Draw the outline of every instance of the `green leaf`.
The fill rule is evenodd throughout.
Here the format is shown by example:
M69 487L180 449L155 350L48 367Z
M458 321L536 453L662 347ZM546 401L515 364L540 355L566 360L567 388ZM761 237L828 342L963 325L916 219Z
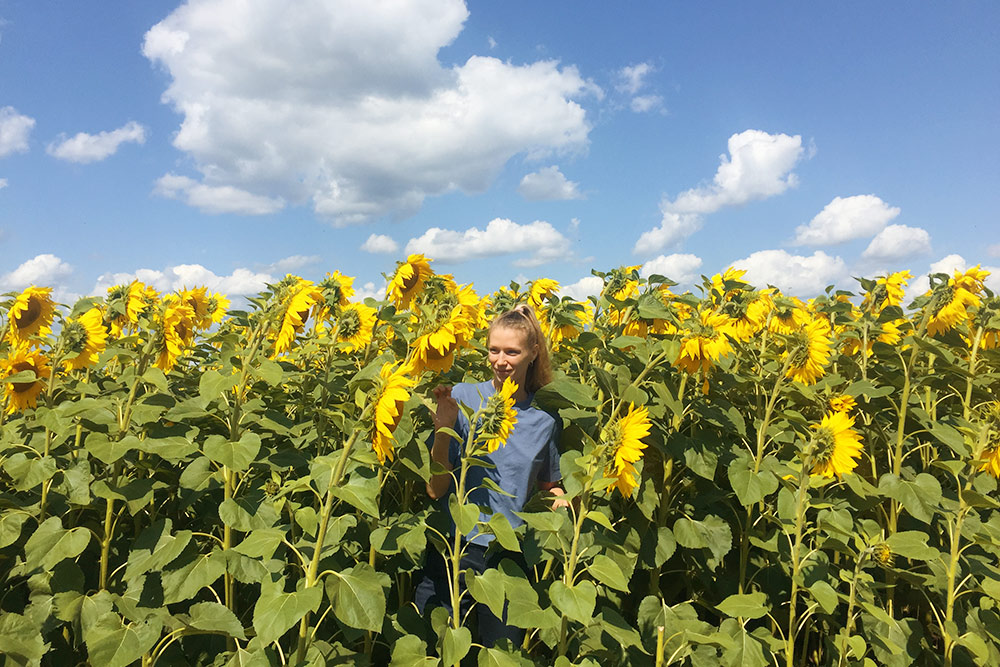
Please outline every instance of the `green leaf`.
M164 519L154 523L142 532L136 539L129 555L124 577L125 581L130 582L152 570L161 570L167 566L183 552L190 542L193 536L191 531L182 531L175 535L171 535L172 523L171 519Z
M19 539L24 522L31 516L28 513L17 509L11 509L3 512L0 516L0 549L6 547L15 542Z
M272 502L266 498L253 498L245 496L238 499L226 499L219 505L219 516L225 525L241 532L249 532L273 527L279 520L279 516Z
M714 515L710 515L700 521L681 517L675 523L672 530L678 544L684 547L693 549L708 548L714 556L715 561L720 561L730 551L732 544L732 535L730 526L720 518ZM713 564L709 563L710 569L714 569Z
M969 458L970 452L963 436L959 431L952 427L939 421L934 421L930 427L931 435L935 438L949 447L956 454L963 459Z
M497 540L504 549L514 552L520 552L520 542L517 537L507 518L503 514L498 512L491 517L488 523L490 531L495 535Z
M809 586L808 588L813 597L820 605L826 614L832 614L836 609L840 600L839 595L835 589L825 580L818 580Z
M748 594L737 594L731 595L721 602L717 607L723 613L733 618L741 617L749 619L755 619L764 616L769 610L767 603L767 596L762 592L755 592Z
M217 370L212 369L202 373L199 382L199 393L201 398L206 401L211 401L217 398L236 385L239 381L239 376L235 374L228 374L224 375Z
M492 613L498 618L502 618L506 596L505 591L505 577L496 568L489 568L482 575L473 573L471 577L467 577L467 583L468 591L477 602L487 605Z
M906 481L890 473L886 473L880 478L878 488L880 492L898 502L915 518L923 523L930 524L932 518L937 509L942 496L941 484L932 475L925 473L918 474L913 482Z
M110 438L106 434L98 432L90 432L85 439L84 445L88 452L106 464L110 465L118 461L130 451L140 447L140 443L137 437L133 435L127 435L120 439Z
M724 648L722 664L726 667L765 667L769 664L764 654L763 647L760 642L748 633L746 629L731 619L727 619L722 626L722 630L732 630L730 635L734 640L734 645Z
M380 515L378 504L378 498L380 487L377 475L373 470L357 469L350 476L346 483L339 487L335 487L331 490L337 498L364 512L370 516L377 519Z
M456 629L451 627L446 629L441 642L441 657L444 664L449 665L458 665L468 652L471 647L472 639L471 631L465 626Z
M215 550L209 554L198 554L190 561L176 569L164 572L161 578L165 604L170 604L194 598L202 588L213 585L225 572L226 562L221 550Z
M525 657L495 648L484 648L479 651L477 663L478 667L533 667L535 663Z
M380 633L385 616L386 604L384 590L380 581L380 575L368 563L360 563L351 568L340 572L333 572L326 578L326 592L332 603L335 615L343 623L354 628Z
M260 435L250 432L245 432L237 443L219 435L212 435L207 438L203 446L204 454L210 459L235 471L243 471L249 468L250 464L257 458L261 445Z
M427 656L427 645L423 640L413 634L407 634L400 638L393 644L390 667L425 667L431 665L436 665L440 662L435 658Z
M0 612L0 655L8 656L7 664L14 665L18 664L39 663L49 648L49 644L44 642L41 630L28 617L12 612Z
M316 610L322 601L322 589L317 586L300 591L260 597L254 607L253 616L253 625L260 643L265 646L280 638L289 629L308 613Z
M554 581L549 588L549 596L556 608L569 618L577 621L586 626L591 622L596 604L596 587L589 581L578 582L571 587L560 581Z
M886 544L893 554L915 560L926 561L935 560L941 553L935 548L928 546L927 541L929 536L925 533L920 531L902 531L892 535L886 540Z
M67 530L62 527L61 519L57 517L50 517L38 527L25 544L25 561L29 571L39 569L43 571L50 571L61 561L68 558L76 558L86 549L91 539L91 534L88 529L80 527Z
M461 504L456 494L451 494L448 500L448 504L451 517L457 528L461 534L467 535L475 529L480 517L480 511L478 506L471 503Z
M225 663L225 667L272 667L271 662L265 650L261 649L250 651L239 648L233 654L231 658Z
M49 456L38 458L28 458L24 453L18 452L7 458L3 464L3 470L13 479L15 491L28 491L37 487L54 476L58 469L55 459Z
M579 407L595 407L599 404L594 397L592 388L563 376L553 380L535 393L534 400L543 409L554 412L561 408L574 406Z
M160 635L162 625L155 621L125 624L120 616L112 611L103 615L91 626L86 634L86 642L89 660L92 665L100 665L104 667L125 667L137 661L154 646Z
M243 640L246 639L243 627L233 612L222 604L215 602L201 602L191 606L188 612L187 624L194 628L210 632L217 632Z
M747 452L741 452L727 469L727 474L730 484L742 506L748 507L759 502L778 489L778 481L774 474L768 470L761 470L755 473L752 468L754 463Z
M610 587L623 592L628 592L628 581L618 564L608 556L602 554L594 557L586 569L591 575L602 583Z
M676 541L672 532L668 527L659 527L657 530L657 542L654 559L654 567L660 567L673 555L676 550Z
M283 377L283 370L279 363L266 359L261 359L257 367L252 369L252 375L266 382L269 386L274 386L280 383Z

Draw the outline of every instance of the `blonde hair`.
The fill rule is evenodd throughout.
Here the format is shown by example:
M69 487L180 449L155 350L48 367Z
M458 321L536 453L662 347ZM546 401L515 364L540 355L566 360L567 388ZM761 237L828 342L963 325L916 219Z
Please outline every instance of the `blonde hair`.
M537 346L537 355L528 367L525 390L532 394L551 381L552 375L547 342L532 308L524 303L495 317L489 326L487 340L496 328L514 329L523 332L528 348Z

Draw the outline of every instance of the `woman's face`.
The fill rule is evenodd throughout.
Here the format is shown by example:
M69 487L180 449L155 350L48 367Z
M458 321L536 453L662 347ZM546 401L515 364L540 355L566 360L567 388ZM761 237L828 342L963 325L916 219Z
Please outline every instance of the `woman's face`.
M494 383L498 388L508 376L521 388L525 388L525 382L528 369L537 355L537 345L533 346L528 345L526 333L518 329L502 327L496 327L490 334L488 343L488 358L494 374Z

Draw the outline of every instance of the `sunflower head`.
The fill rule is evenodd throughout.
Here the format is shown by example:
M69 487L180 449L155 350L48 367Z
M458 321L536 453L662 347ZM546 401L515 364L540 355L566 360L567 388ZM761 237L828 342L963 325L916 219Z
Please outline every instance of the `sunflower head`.
M477 437L477 441L484 445L488 453L494 452L501 446L505 445L517 421L517 413L514 407L515 403L514 396L518 389L518 385L507 376L499 390L489 397L481 412Z
M866 293L862 303L864 308L873 313L879 313L887 307L901 305L905 295L905 288L912 276L908 269L877 278L875 282Z
M707 373L720 358L728 355L732 350L729 334L730 320L728 316L706 309L700 311L697 316L686 321L682 336L680 351L673 364L691 375L701 370Z
M409 369L404 366L399 367L391 363L387 363L382 366L373 397L374 415L370 433L373 448L381 463L394 458L394 433L402 416L403 408L410 395L409 390L415 385L415 381L409 377Z
M633 266L623 266L613 270L603 276L605 284L603 289L602 296L616 300L621 301L638 296L638 271L641 267L640 265Z
M825 372L824 368L829 361L832 352L831 343L831 326L823 315L815 315L800 329L792 334L789 338L785 355L788 359L787 377L807 385L815 383Z
M532 282L530 286L529 297L529 302L537 311L553 296L557 293L560 287L559 283L555 280L546 278L541 278Z
M886 543L882 542L871 547L871 559L881 566L886 567L893 565L893 555L890 548Z
M978 470L988 472L995 477L1000 478L1000 401L993 401L980 408L979 418L980 426L980 440L982 451L980 458L985 461Z
M328 273L323 281L320 282L318 287L323 296L324 304L324 308L334 312L339 308L347 306L351 297L354 296L355 292L353 285L355 278L343 275L338 270L332 273Z
M642 440L650 434L651 426L648 410L644 407L637 408L630 402L628 413L606 426L602 433L602 442L613 449L604 475L615 480L613 485L624 497L630 497L633 491L638 485L636 471L634 464L642 458L644 449L648 446Z
M289 350L294 342L296 335L302 331L305 323L314 307L322 301L322 295L312 282L304 279L288 276L278 287L277 293L280 300L280 322L274 348L273 355L278 356ZM286 283L290 277L292 281Z
M9 337L14 345L25 343L34 346L40 343L34 337L43 337L49 333L55 310L55 305L51 297L52 288L30 286L18 296L8 312L9 328Z
M377 318L377 310L361 303L350 303L341 310L337 325L336 336L337 341L345 344L345 351L350 352L365 347L371 342Z
M854 419L844 412L828 412L819 423L812 426L815 431L810 444L811 455L810 459L812 466L811 473L825 477L840 476L852 472L862 451L860 436L853 429Z
M46 358L39 350L30 348L26 345L11 346L8 351L6 359L0 361L0 372L4 378L28 371L34 374L34 379L21 382L9 382L4 384L4 390L7 401L7 411L11 413L28 408L33 408L37 406L37 398L45 388L45 380L50 377L51 371Z
M856 407L857 403L853 396L846 394L840 394L829 399L829 405L830 409L836 412L843 412L848 413Z
M92 307L77 318L67 320L60 335L65 356L63 360L64 365L67 370L83 368L97 364L99 356L106 348L107 331L104 324L104 316L100 308Z
M399 309L408 307L415 297L420 294L427 280L433 273L430 267L430 260L421 254L410 254L406 261L399 264L387 288L387 298L391 299Z

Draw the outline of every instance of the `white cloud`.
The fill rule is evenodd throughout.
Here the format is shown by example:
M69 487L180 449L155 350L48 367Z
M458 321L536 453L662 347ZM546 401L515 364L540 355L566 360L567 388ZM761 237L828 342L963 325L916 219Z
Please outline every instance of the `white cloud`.
M730 137L728 141L728 155L720 155L720 163L711 185L700 186L683 192L674 201L664 201L663 208L667 211L678 213L710 214L723 207L741 205L751 201L765 199L782 193L797 184L797 176L790 172L803 154L801 135L769 134L759 130L747 130Z
M109 287L138 280L163 292L175 291L186 287L205 286L210 290L229 296L235 296L255 294L263 289L266 283L276 282L272 275L243 268L237 268L230 275L220 276L200 264L185 264L168 267L162 271L153 269L140 269L132 273L106 273L99 276L91 294L103 295Z
M663 210L661 210L663 215L660 226L645 232L640 236L633 249L634 254L649 254L671 246L675 246L699 230L703 225L703 219L697 214L680 214Z
M410 239L406 246L406 253L422 253L442 263L458 263L474 259L501 255L529 253L528 257L513 261L516 266L537 266L570 255L570 241L547 222L538 221L522 225L508 219L496 218L488 223L484 230L473 227L462 232L434 227L429 228L422 236Z
M233 213L248 215L266 215L282 209L286 203L281 199L256 195L244 190L229 185L213 186L200 183L188 177L168 173L157 180L154 193L167 198L180 200L205 212L214 214Z
M860 238L870 237L876 234L900 213L899 207L891 207L875 195L857 195L848 197L836 197L806 225L797 227L793 245L833 245Z
M0 276L0 291L22 290L30 285L43 286L55 286L72 273L72 266L53 254L41 254L24 262L12 271Z
M630 103L630 107L633 112L639 113L643 113L662 108L663 104L663 100L662 96L656 95L643 95L633 97Z
M271 201L311 202L316 213L338 224L360 223L386 214L407 215L419 209L425 197L453 191L482 192L513 155L524 154L535 158L587 149L590 125L578 98L602 93L573 67L546 60L517 66L492 57L472 56L464 63L444 68L437 52L456 39L469 13L462 0L412 0L408 2L332 3L322 0L301 0L292 12L282 1L190 0L147 32L142 53L164 68L172 81L163 96L184 118L173 144L192 159L208 185L233 187Z
M523 177L518 188L518 192L527 199L533 201L582 199L582 195L579 191L577 182L569 181L556 165L540 168L537 172L529 173Z
M29 148L28 139L36 121L31 117L19 114L14 107L8 106L0 108L0 158L15 152L27 152Z
M103 160L114 154L123 143L130 143L144 144L146 137L146 129L137 122L131 121L122 127L111 131L103 131L95 135L81 132L70 138L60 135L59 139L49 144L46 150L51 156L67 161L79 163L88 163Z
M791 171L804 153L801 136L773 135L757 130L747 130L730 137L728 141L729 155L720 155L720 163L712 183L693 188L681 193L673 200L664 197L660 205L663 217L660 226L642 234L633 249L636 254L652 253L680 242L700 229L703 223L701 216L710 214L726 206L736 206L780 194L797 184L797 176Z
M360 302L367 298L372 298L376 300L380 300L385 298L387 289L387 284L383 281L381 287L377 287L374 282L370 281L359 287L355 286L355 293L351 300Z
M375 254L391 254L396 253L399 249L399 244L393 239L387 235L378 234L372 233L362 245L361 249L367 252Z
M491 36L488 36L487 39L488 45L491 50L495 49L497 45L497 41Z
M282 276L289 273L293 273L305 267L319 263L323 258L318 255L292 255L270 264L259 267L259 271L264 274L268 274Z
M832 257L821 251L816 251L810 256L790 255L785 249L758 251L745 258L732 263L735 268L746 270L745 280L756 287L762 288L770 284L777 287L787 294L804 297L813 296L823 291L827 285L844 283L848 277L846 263L838 256Z
M640 275L646 279L653 274L658 274L666 277L680 284L689 284L699 277L699 270L703 263L701 258L692 254L672 254L670 255L662 255L644 263L640 270Z
M8 180L5 178L0 178L0 189L4 189L4 188L8 187Z
M901 225L889 225L877 234L863 253L864 259L887 260L895 260L931 252L930 234L925 229Z
M652 65L646 61L638 64L624 67L618 73L619 82L616 86L616 90L632 95L636 94L645 84L644 78L653 71Z
M560 286L559 294L569 296L575 300L580 301L585 299L589 296L596 296L600 294L603 289L604 283L600 277L594 276L587 276L571 284Z

